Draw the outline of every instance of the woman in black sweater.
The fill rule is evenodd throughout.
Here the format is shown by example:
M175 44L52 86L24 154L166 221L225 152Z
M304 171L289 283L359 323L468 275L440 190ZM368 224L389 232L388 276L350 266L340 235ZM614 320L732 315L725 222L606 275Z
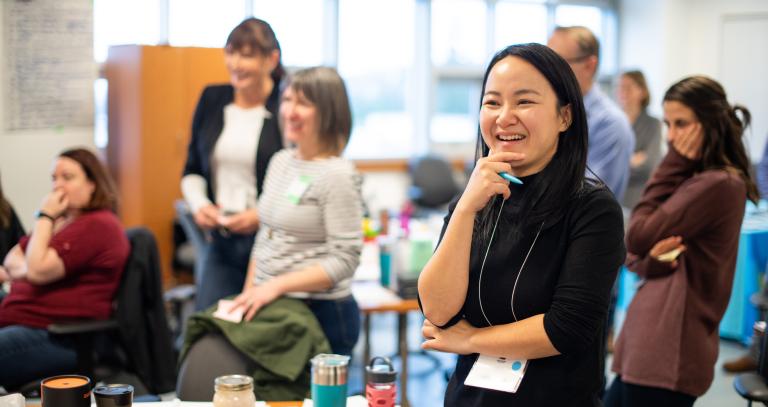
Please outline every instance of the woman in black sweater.
M604 184L586 179L587 135L586 117L578 84L567 62L548 48L535 43L510 46L494 56L486 72L483 86L476 166L463 195L450 206L440 244L419 278L419 294L425 317L423 348L460 354L457 365L446 392L445 406L598 406L603 383L603 335L611 288L625 255L621 208ZM510 184L498 173L506 172L522 179L523 185ZM500 377L507 377L514 384L498 383Z

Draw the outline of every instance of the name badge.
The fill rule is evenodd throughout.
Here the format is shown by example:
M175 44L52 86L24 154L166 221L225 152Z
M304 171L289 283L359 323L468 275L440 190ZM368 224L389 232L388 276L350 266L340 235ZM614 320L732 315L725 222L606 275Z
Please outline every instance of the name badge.
M481 354L473 365L468 375L465 380L464 384L470 386L489 389L511 393L516 393L523 378L527 367L527 360L515 360L502 357L494 357Z
M312 177L308 176L299 176L290 184L287 190L286 196L290 202L294 204L298 204L302 196L311 184Z

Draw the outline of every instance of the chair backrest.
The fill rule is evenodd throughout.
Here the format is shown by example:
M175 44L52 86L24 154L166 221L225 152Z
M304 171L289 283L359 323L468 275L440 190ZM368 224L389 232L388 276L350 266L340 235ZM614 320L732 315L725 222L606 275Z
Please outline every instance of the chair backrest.
M408 196L416 205L432 208L437 208L450 202L460 191L459 187L453 176L453 170L450 164L446 159L436 156L424 156L413 159L409 164L409 171L412 181L412 186Z
M193 245L196 253L201 253L207 244L207 240L203 231L194 221L194 216L185 200L179 199L174 204L177 219L183 230L187 238Z
M145 228L139 227L126 230L131 246L131 250L117 298L116 318L119 326L120 336L133 369L151 392L158 394L173 390L175 383L175 352L172 345L172 338L166 317L162 289L162 281L157 244L152 232Z

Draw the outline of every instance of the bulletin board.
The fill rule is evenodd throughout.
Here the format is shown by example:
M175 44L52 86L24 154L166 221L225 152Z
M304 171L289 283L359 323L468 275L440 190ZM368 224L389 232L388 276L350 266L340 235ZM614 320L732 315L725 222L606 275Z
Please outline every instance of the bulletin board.
M3 122L7 131L32 129L93 126L93 85L98 73L93 57L93 2L85 0L3 0L2 48L3 72Z

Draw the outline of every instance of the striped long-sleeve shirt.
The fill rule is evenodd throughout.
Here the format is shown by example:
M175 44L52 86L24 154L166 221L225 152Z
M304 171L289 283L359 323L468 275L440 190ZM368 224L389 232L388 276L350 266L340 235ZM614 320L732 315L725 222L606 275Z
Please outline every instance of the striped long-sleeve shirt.
M263 194L259 200L260 227L251 259L255 262L255 283L258 284L279 275L319 264L335 284L328 291L308 293L291 293L290 296L323 299L336 299L351 295L350 286L353 274L357 267L362 246L362 216L361 179L351 162L339 157L308 161L296 158L295 149L284 149L273 156L267 170Z

